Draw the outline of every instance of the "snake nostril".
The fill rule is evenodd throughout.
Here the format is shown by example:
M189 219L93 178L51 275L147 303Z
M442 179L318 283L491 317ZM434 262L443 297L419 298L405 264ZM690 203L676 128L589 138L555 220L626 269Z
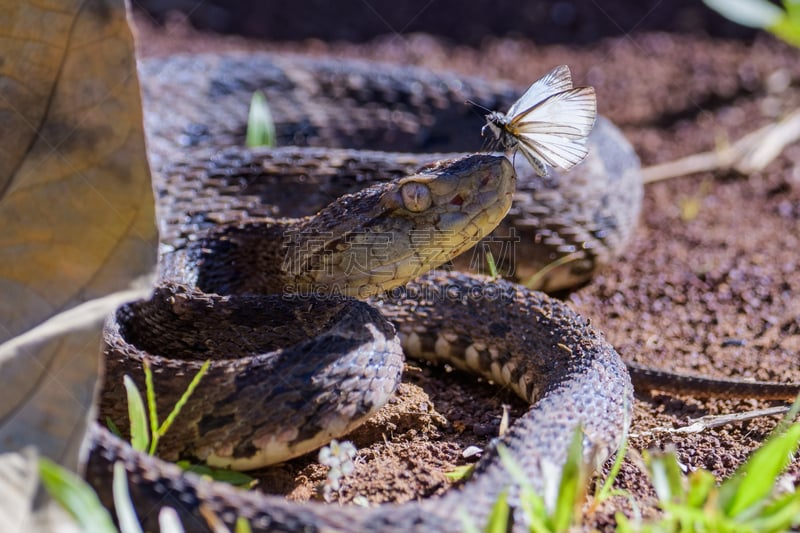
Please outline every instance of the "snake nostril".
M453 198L450 203L453 205L460 206L462 205L464 201L462 196L459 194L454 197Z

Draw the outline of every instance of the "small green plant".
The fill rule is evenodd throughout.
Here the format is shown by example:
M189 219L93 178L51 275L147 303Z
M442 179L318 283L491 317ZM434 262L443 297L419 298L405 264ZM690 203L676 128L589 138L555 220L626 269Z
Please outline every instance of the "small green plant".
M234 533L252 533L252 529L248 520L242 517L238 517L235 523Z
M619 533L668 533L677 532L740 533L775 533L787 531L800 524L800 490L778 495L776 488L777 477L787 465L797 448L800 437L800 424L791 427L783 434L769 440L731 477L718 486L713 475L702 468L684 477L674 451L661 454L649 454L645 456L664 516L655 522L643 524L630 521L620 513L616 515Z
M156 400L152 369L148 360L144 358L145 389L146 404L133 380L127 374L123 379L128 402L128 410L131 434L131 446L138 451L154 454L160 438L164 436L207 372L210 365L210 359L204 362L164 421L159 425L156 407ZM102 505L93 489L77 475L46 458L39 458L40 478L45 489L66 511L72 515L84 530L102 533L117 533L116 529L109 513ZM127 477L124 466L120 461L114 464L112 492L120 530L124 533L141 533L142 529L129 494ZM185 470L239 486L250 488L256 482L251 477L239 472L194 465L184 461L177 463ZM174 509L165 507L161 509L158 519L161 533L183 533L183 528ZM235 533L247 533L251 530L247 520L239 518L235 526ZM120 431L111 419L107 419L108 428L119 437Z
M800 424L789 425L800 410L800 399L798 399L764 444L728 479L718 485L712 473L703 469L684 475L674 451L655 454L643 452L663 514L659 519L649 522L629 519L621 513L616 514L618 533L781 533L800 526L800 488L782 493L778 488L778 478L800 446ZM589 468L581 453L582 432L577 431L573 438L558 486L546 487L544 497L534 492L529 482L504 448L497 448L502 460L519 490L520 505L529 531L536 533L566 532L581 523L581 512L584 506ZM498 496L484 529L484 533L507 531L511 515L507 489ZM587 513L613 495L631 496L626 492L611 490L625 454L628 439L625 435L625 441L605 482L596 492ZM462 517L463 529L466 533L475 533L479 531L469 520Z
M712 473L701 469L684 476L674 450L658 454L643 454L664 515L659 520L649 523L630 521L620 513L616 515L619 533L780 533L800 525L800 488L782 493L777 489L779 475L788 465L800 445L800 424L789 425L800 410L799 396L771 435L733 475L718 486Z
M153 374L149 362L146 358L144 363L146 404L132 379L126 375L123 379L128 401L131 435L131 446L138 451L154 454L159 440L171 426L209 368L210 360L204 362L162 424L158 424ZM44 486L54 499L72 515L84 530L102 533L117 533L116 528L108 512L102 505L93 489L77 475L45 458L40 458L39 463L40 475ZM127 477L123 463L118 462L114 464L112 487L114 502L121 533L141 533L142 529L129 494ZM239 486L251 487L256 481L243 473L194 465L184 461L177 464L185 470L190 471ZM159 525L161 533L183 533L183 528L174 509L164 507L159 514ZM236 523L235 533L247 533L251 530L247 520L239 518ZM112 431L119 436L119 430L109 418L107 422Z
M276 131L274 121L264 95L261 91L255 91L251 99L246 134L246 146L251 148L261 146L271 147L276 145Z
M113 469L112 494L119 524L119 530L115 525L108 510L104 508L92 487L77 475L46 458L39 458L39 472L42 483L47 491L76 521L82 530L100 533L142 533L142 528L136 513L129 493L127 476L122 462L115 463ZM184 533L184 529L174 509L170 507L164 507L159 511L158 520L160 533ZM251 527L246 519L239 517L235 524L234 533L251 533ZM220 522L214 530L221 533L230 531Z
M211 360L206 360L191 381L164 421L159 426L156 405L156 400L152 369L148 360L144 358L143 367L145 378L145 387L146 405L134 381L127 375L123 378L127 396L131 436L131 445L135 450L154 455L160 438L164 436L207 372ZM184 469L217 481L225 482L243 488L252 488L256 482L253 478L241 472L193 464L187 461L180 461L176 464ZM119 436L120 431L110 418L107 423L111 431Z
M484 532L487 533L505 533L509 531L509 521L511 517L511 509L508 503L508 490L506 489L499 494L490 512Z
M706 5L732 21L745 26L762 29L795 46L800 46L800 0L782 0L783 9L767 0L703 0Z
M205 361L191 381L164 421L159 425L156 409L156 401L152 370L146 357L143 361L147 403L147 411L138 388L129 376L124 376L124 384L127 396L131 435L131 445L135 450L154 455L159 441L170 427L197 387L210 366L210 360Z
M489 276L493 278L498 278L499 272L495 260L491 251L487 249L486 262L487 260L487 267L489 272Z
M455 467L453 470L444 473L445 476L450 482L455 483L463 481L470 477L475 468L473 464L463 465Z
M560 478L548 477L552 484L545 487L545 497L538 494L509 453L502 445L498 446L497 451L513 482L519 488L519 505L527 522L528 530L533 533L559 533L568 531L574 525L580 523L582 507L586 499L586 492L590 468L583 455L583 431L579 425L575 431L569 447L566 461L562 469ZM483 531L484 533L507 532L512 509L508 503L508 490L503 490L495 502ZM477 533L478 529L467 517L463 515L462 522L465 533Z
M123 380L127 395L131 434L131 446L138 451L154 454L159 440L171 426L209 368L210 360L204 363L174 406L165 420L159 426L156 409L156 401L152 370L146 358L143 364L145 376L146 404L132 379L126 375ZM50 495L73 516L84 530L102 533L117 533L116 528L108 512L102 505L92 487L74 473L45 458L40 458L39 463L40 476L44 486ZM114 503L121 533L141 533L142 529L129 494L127 477L123 463L118 462L114 464L112 487ZM184 470L192 471L219 481L223 481L250 488L256 481L243 473L194 465L184 461L178 463ZM174 509L165 507L159 512L159 525L161 533L183 533L183 528ZM248 533L251 529L247 520L239 518L235 526L235 533ZM115 424L109 419L109 427L116 435L121 434Z

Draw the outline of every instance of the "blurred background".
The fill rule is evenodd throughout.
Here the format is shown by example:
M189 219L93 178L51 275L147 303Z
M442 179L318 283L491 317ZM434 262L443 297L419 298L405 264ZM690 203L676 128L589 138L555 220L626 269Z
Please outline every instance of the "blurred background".
M299 40L311 38L360 42L385 34L422 32L447 38L459 43L478 45L488 36L529 38L539 44L582 44L635 31L661 31L685 33L702 33L719 37L752 37L754 31L735 24L715 13L698 0L600 0L572 2L561 0L522 1L518 0L481 0L466 2L459 0L414 0L403 2L392 0L296 0L289 2L254 0L136 0L134 7L147 13L156 21L163 23L172 12L184 13L195 28L272 40Z

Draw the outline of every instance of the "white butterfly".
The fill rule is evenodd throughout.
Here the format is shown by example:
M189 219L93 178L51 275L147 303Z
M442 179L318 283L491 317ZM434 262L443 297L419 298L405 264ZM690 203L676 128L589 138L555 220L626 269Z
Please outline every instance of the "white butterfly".
M596 100L594 88L589 86L573 88L570 70L565 64L555 68L533 84L510 108L506 114L495 110L486 116L487 123L482 130L483 136L488 128L494 134L496 143L508 151L520 149L540 177L548 174L547 165L565 170L570 169L584 159L588 152L586 145L587 138L596 120Z

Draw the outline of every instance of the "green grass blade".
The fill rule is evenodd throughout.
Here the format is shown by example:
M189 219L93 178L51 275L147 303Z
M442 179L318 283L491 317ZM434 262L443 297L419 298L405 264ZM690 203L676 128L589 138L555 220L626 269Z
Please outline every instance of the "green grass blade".
M799 23L800 23L800 0L783 0L782 4L784 9L789 17Z
M509 473L514 483L520 490L520 496L521 506L532 532L537 533L549 533L553 531L551 518L548 514L544 500L533 488L529 479L525 476L520 467L506 447L499 443L496 449L499 456L504 467Z
M112 434L119 438L122 438L122 434L119 428L118 427L111 418L107 416L106 419L106 423L107 427Z
M42 457L38 461L39 476L43 485L47 491L78 523L83 530L101 533L117 533L116 529L109 513L102 505L93 489L77 475L46 458Z
M210 365L211 360L206 360L191 381L186 389L165 420L159 428L157 434L159 437L164 435L180 412L199 384L202 378L206 373Z
M629 519L625 515L620 512L615 512L615 519L617 524L615 529L616 533L633 533L642 529L640 526L634 529Z
M683 477L677 457L674 451L671 450L661 453L652 454L645 451L643 455L648 465L651 478L651 482L662 505L672 502L677 502L681 503L685 500L685 496L683 488Z
M445 477L451 482L456 483L468 479L473 473L475 466L471 464L469 465L463 465L455 467L453 470L444 473Z
M510 530L509 526L510 510L508 503L508 490L504 489L498 496L492 507L484 532L487 533L506 533Z
M123 462L119 461L114 464L113 471L112 489L115 508L120 529L120 533L142 533L141 526L133 506L128 488L128 481Z
M207 477L215 481L221 481L241 488L250 489L257 483L256 479L242 472L226 469L219 469L210 467L206 465L198 465L192 464L187 461L178 461L176 464L185 471L192 472L201 476Z
M490 277L494 278L498 278L498 271L497 266L491 251L487 249L486 254L487 265Z
M520 492L520 504L528 526L531 533L551 533L552 529L549 517L548 517L543 499L529 488L522 488Z
M568 451L567 458L562 470L556 505L553 515L553 521L554 531L559 532L567 531L579 516L578 506L582 505L586 488L587 468L583 459L583 430L579 424L574 431Z
M147 450L150 439L148 431L148 422L143 400L139 391L135 383L129 376L125 375L123 380L126 391L131 434L131 445L135 450L143 452Z
M616 455L615 460L601 488L597 493L595 497L596 504L600 504L606 500L612 495L611 491L614 483L619 473L627 452L628 440L628 430L627 415L626 413L625 428L626 428L623 434L620 447Z
M252 529L248 520L242 517L238 517L235 523L234 533L252 533Z
M686 496L686 504L691 507L696 508L702 508L708 500L709 496L716 486L716 479L712 473L706 470L701 469L692 473L689 477L689 487Z
M784 16L774 24L765 28L777 37L796 47L800 47L800 21Z
M791 455L797 450L800 439L800 424L795 424L787 429L785 433L770 438L762 447L755 451L747 462L730 478L720 486L720 505L726 516L731 517L736 517L760 502L772 492L775 481L791 460Z
M533 490L530 482L524 474L518 463L514 459L508 449L502 444L498 444L496 450L500 458L503 465L510 475L514 483L521 488L525 488Z
M156 404L152 370L148 358L143 358L143 366L145 377L146 400L149 416L150 435L152 435L148 452L150 455L154 455L158 440L158 418Z
M783 532L800 525L800 492L796 488L795 492L785 494L767 507L759 516L747 524L760 533Z
M274 120L272 116L264 95L261 91L255 91L251 99L246 134L246 146L251 148L261 146L266 146L270 147L275 145L276 135Z

